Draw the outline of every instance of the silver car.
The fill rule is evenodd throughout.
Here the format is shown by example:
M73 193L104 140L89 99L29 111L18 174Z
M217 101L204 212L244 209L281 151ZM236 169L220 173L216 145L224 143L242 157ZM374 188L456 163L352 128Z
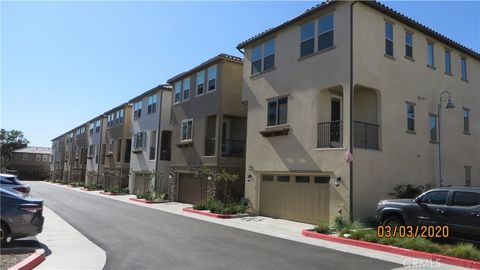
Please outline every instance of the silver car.
M26 185L25 185L19 181L15 175L7 174L0 174L0 187L4 189L18 194L24 197L28 197L30 194L30 186Z

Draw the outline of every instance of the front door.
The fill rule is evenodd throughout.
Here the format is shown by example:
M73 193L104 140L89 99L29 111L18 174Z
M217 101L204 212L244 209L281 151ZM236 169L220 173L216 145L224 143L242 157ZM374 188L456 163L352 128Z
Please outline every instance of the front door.
M335 147L341 146L342 144L341 138L342 126L341 119L342 121L342 112L341 108L342 106L341 101L341 97L337 96L332 96L331 101L331 116L330 133L330 137L331 145Z

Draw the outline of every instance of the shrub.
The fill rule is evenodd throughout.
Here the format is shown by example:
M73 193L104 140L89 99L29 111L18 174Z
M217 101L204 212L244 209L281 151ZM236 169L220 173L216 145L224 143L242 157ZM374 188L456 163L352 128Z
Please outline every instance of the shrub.
M224 205L221 201L217 200L209 200L208 202L207 200L208 209L210 212L215 213L222 214L222 211L224 207Z
M319 223L319 224L315 226L315 231L319 233L328 234L330 231L330 227L327 222L323 222Z
M221 202L221 201L214 199L209 199L205 201L196 202L198 203L194 204L193 209L198 210L208 210L213 213L220 214L230 214L245 213L247 209L247 206L243 203L240 202L230 203L226 205Z
M352 239L361 240L369 242L378 242L379 239L375 230L355 230L351 232L350 238Z
M425 191L430 189L434 187L434 185L432 184L427 184L424 186L420 185L418 186L409 183L405 184L401 184L394 186L393 191L388 194L398 199L412 199L416 197Z
M337 233L341 236L348 233L348 234L351 233L352 229L360 229L365 228L363 224L357 220L355 220L351 222L338 215L335 219L335 229Z
M198 210L207 210L208 208L207 202L205 201L200 201L193 205L193 209Z
M473 260L480 261L480 249L476 248L473 244L467 243L462 243L445 250L444 254L450 256Z

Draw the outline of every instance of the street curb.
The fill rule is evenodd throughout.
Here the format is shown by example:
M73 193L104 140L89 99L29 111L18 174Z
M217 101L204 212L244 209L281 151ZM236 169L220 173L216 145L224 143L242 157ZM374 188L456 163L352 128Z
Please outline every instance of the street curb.
M130 200L142 203L151 204L160 203L164 203L162 202L150 201L145 199L131 198L128 199Z
M442 255L426 252L412 250L398 247L363 241L345 238L329 235L319 233L312 231L306 230L302 230L302 235L313 238L334 242L380 251L406 256L436 261L441 263L459 266L472 269L480 269L480 262L479 262Z
M123 195L121 194L109 192L100 191L99 194L112 196L119 195Z
M233 217L233 215L227 214L218 214L209 212L205 212L200 210L196 210L190 207L189 207L181 209L184 210L182 211L193 213L202 215L210 217L218 218L223 219L229 219Z
M34 253L21 262L7 269L10 270L31 270L45 260L45 254L44 256L45 251L42 249L37 249Z

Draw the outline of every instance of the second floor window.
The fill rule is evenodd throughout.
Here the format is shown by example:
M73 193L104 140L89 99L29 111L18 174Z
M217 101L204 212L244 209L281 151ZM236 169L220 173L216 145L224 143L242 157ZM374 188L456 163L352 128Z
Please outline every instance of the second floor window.
M393 52L394 54L393 47L393 26L392 24L387 22L386 24L385 22L385 54L393 57Z
M285 124L287 123L288 101L288 97L282 97L268 102L267 121L267 126L275 126Z
M275 41L276 40L272 39L262 44L257 46L252 49L252 60L251 75L263 72L273 68L275 65Z
M142 101L139 101L135 103L133 108L134 110L134 117L132 118L136 119L141 117L142 103Z
M28 160L28 154L24 153L22 159L24 160Z
M156 93L155 95L149 96L148 99L148 107L147 112L148 114L153 113L156 111L157 97Z
M183 97L183 101L189 100L190 98L190 78L187 78L183 80L182 86Z
M207 73L208 78L207 79L207 90L208 92L212 91L216 89L217 67L216 65L215 65L208 68Z
M95 124L95 133L99 133L100 132L101 122L100 120L97 120Z
M466 59L462 57L461 60L461 79L465 81L467 81L467 66Z
M333 26L334 22L333 21L333 13L326 15L319 18L318 23L318 49L319 51L330 47L333 46L333 42L334 32Z
M434 67L434 44L432 42L428 42L427 45L427 65L430 67Z
M464 128L464 133L467 133L468 134L470 130L469 129L469 120L470 110L464 108L463 111Z
M140 148L144 148L145 147L146 137L146 133L144 132L139 132L135 134L134 143L134 148L136 149Z
M405 56L409 58L413 58L413 34L410 32L405 32Z
M181 81L174 83L174 104L177 103L179 103L181 100Z
M430 141L435 142L439 141L438 140L438 135L437 119L438 119L436 115L430 114L429 119L430 138Z
M415 130L415 105L412 103L408 103L406 104L407 118L407 131L414 132Z
M193 119L186 119L182 121L181 132L181 141L190 141L192 140L193 126Z
M205 70L201 70L203 71L198 72L196 76L196 95L199 96L204 94L205 75Z
M451 54L449 50L445 50L445 73L447 74L451 74Z
M314 38L315 26L314 22L310 22L301 26L301 33L300 48L301 46L300 53L300 57L305 56L313 53L315 47L314 43L315 39Z

